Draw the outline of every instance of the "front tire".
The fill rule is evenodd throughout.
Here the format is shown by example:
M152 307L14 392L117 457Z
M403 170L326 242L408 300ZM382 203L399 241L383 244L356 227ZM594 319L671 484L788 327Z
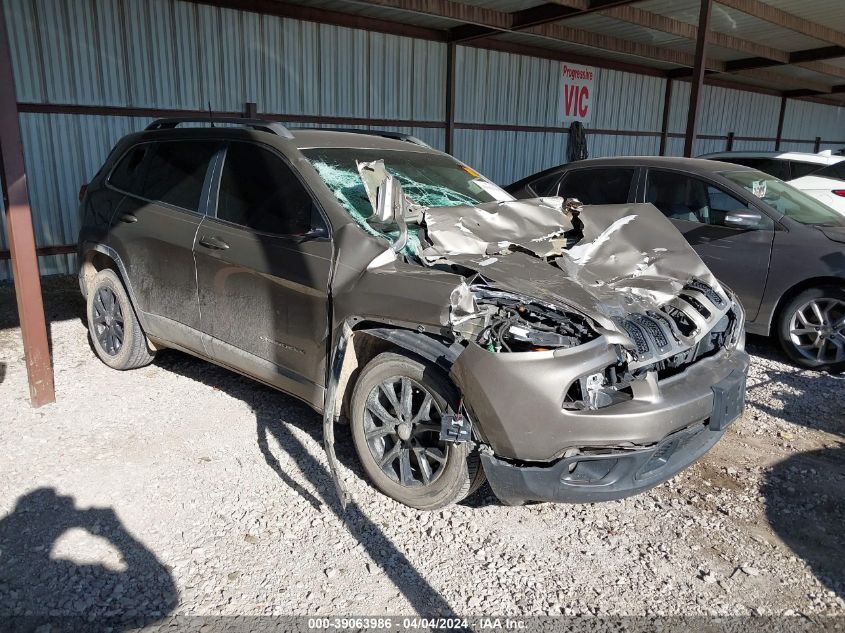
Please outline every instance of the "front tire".
M834 286L824 286L803 291L786 304L779 315L777 332L780 345L789 358L800 366L821 371L840 372L845 370L845 290Z
M148 348L146 339L121 280L113 270L105 269L98 272L91 282L87 292L87 319L90 336L94 349L100 359L110 367L121 370L133 369L145 366L152 362L154 355Z
M351 403L351 421L353 441L359 458L368 477L378 490L401 503L421 510L432 510L460 501L483 483L484 477L477 454L465 444L440 441L440 417L448 409L457 410L459 399L456 389L442 372L435 367L404 354L385 352L377 356L363 369L353 391Z

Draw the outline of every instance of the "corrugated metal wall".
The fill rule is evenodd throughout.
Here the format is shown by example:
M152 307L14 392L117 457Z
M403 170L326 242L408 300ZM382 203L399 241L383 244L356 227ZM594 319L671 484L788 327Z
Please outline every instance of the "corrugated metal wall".
M3 0L10 33L18 102L30 103L202 110L241 111L247 101L257 103L259 112L404 121L445 122L446 46L438 43L236 11L176 0ZM457 47L455 154L503 185L541 169L565 162L568 135L562 130L562 79L560 62L468 47ZM78 228L77 189L93 175L120 136L142 128L150 120L136 117L22 113L20 119L38 246L73 244ZM594 117L589 130L626 130L641 134L588 134L588 149L591 157L658 153L665 79L596 68ZM780 98L708 86L704 94L700 134L775 137ZM809 151L814 138L845 140L845 109L790 100L783 137L807 141L782 146ZM674 82L669 132L684 133L689 83ZM415 135L438 148L445 146L444 127L391 127ZM40 257L43 274L74 271L74 255ZM695 153L724 150L725 139L698 140ZM734 149L773 149L773 142L735 140ZM463 124L548 128L543 131L460 128ZM669 137L667 152L680 156L683 140ZM0 280L9 278L10 265L0 260ZM4 227L0 234L0 249L8 248Z
M836 108L816 103L801 102L793 100L788 100L784 120L783 139L813 139L818 136L828 140L845 141L845 108ZM802 143L791 142L782 144L782 149L801 151L812 151L812 145L806 142ZM837 149L845 147L845 143L838 144L822 143L822 149Z
M780 97L713 86L704 86L699 117L699 135L725 135L732 131L736 136L772 138L776 136L781 101ZM691 86L689 82L673 81L669 123L669 132L684 135L686 128L689 99ZM726 150L726 139L707 139L698 138L694 147L694 155ZM774 150L774 141L753 141L735 140L734 150ZM683 138L674 138L667 145L667 153L674 155L683 155Z
M560 62L469 47L458 47L456 58L456 115L455 154L496 181L506 184L544 168L565 162L568 135L564 132L546 131L502 131L460 129L460 124L490 124L519 126L562 127L563 80ZM597 97L594 119L587 127L597 129L644 131L655 132L660 130L664 82L661 78L596 68L595 86ZM653 154L659 150L659 138L652 136L592 135L587 136L590 156ZM637 101L631 100L631 95L640 95Z

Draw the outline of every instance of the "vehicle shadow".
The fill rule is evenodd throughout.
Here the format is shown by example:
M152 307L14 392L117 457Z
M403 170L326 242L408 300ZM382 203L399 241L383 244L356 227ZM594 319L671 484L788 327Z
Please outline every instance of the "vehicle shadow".
M42 290L46 320L48 325L53 322L70 320L78 318L85 323L85 301L80 293L77 278L71 275L56 275L41 278ZM15 292L13 283L0 283L0 330L16 328L20 325Z
M87 327L85 314L86 310L85 302L80 293L76 277L69 275L56 275L41 278L45 317L47 328L48 348L52 360L53 348L53 323L58 322L79 319ZM13 283L2 282L0 286L0 333L20 326L15 290ZM0 376L0 384L5 377L4 371Z
M1 630L88 630L102 626L114 631L133 629L154 623L169 614L177 602L177 589L169 572L153 553L129 533L111 508L77 508L72 497L60 495L52 488L39 488L20 497L12 511L0 519L0 616L4 621ZM88 537L107 542L118 556L108 556L110 565L81 563L54 556L57 543L68 531L88 531Z
M765 501L767 518L774 532L790 549L808 565L818 580L841 598L845 598L845 532L841 529L845 522L845 442L835 447L797 454L777 464L768 472L761 489Z
M157 356L155 363L163 368L208 385L244 402L252 409L256 420L257 445L265 461L281 480L304 498L315 508L325 508L341 521L357 541L419 614L427 616L455 617L455 612L443 596L429 584L403 553L353 499L343 510L330 472L291 431L293 426L305 432L322 447L322 417L294 398L223 369L189 357L179 352L168 350ZM358 464L348 426L338 425L336 431L337 458L360 478L365 477ZM294 461L316 492L316 496L307 490L286 472L279 457L272 452L270 437Z
M793 367L773 342L761 337L752 337L747 345L748 351L755 356L789 365L783 370L768 366L763 369L753 368L747 383L747 401L750 407L790 423L839 435L845 437L845 375L834 375ZM756 395L765 388L774 397L760 398ZM812 394L813 406L808 406L807 394Z

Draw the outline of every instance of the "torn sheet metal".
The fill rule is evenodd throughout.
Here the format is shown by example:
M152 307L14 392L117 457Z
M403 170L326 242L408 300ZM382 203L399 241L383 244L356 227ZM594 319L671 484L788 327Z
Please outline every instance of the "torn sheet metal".
M431 246L423 251L422 256L430 262L456 254L490 255L515 250L526 250L541 258L559 254L566 242L558 239L573 228L571 221L564 211L562 198L540 198L542 199L487 203L471 206L444 207L424 209L423 219Z
M568 278L583 286L604 302L614 303L612 297L623 295L631 296L640 309L664 305L679 295L686 285L696 279L715 289L720 289L718 282L683 236L657 208L650 204L589 206L581 215L584 236L580 242L565 252L555 261Z
M621 335L629 347L633 345L627 323L631 315L658 312L663 308L680 310L694 326L688 335L676 329L674 337L688 347L701 340L729 309L727 295L696 253L671 223L652 204L587 206L578 214L563 214L561 198L446 209L425 209L423 218L432 246L422 252L428 264L441 260L473 270L498 288L575 309L591 317L609 334ZM562 236L573 230L573 218L582 237L574 246L566 249ZM693 304L703 296L710 312L704 317ZM716 292L716 301L711 301L706 290L691 288L697 282ZM562 223L555 229L553 217Z

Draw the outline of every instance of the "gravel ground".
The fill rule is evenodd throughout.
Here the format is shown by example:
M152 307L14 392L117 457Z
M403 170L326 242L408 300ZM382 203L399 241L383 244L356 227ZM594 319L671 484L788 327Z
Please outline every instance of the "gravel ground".
M73 279L54 278L44 284L56 374L57 404L30 409L12 289L0 289L0 614L301 614L305 615L392 614L528 615L533 614L671 615L771 614L845 615L845 378L792 368L766 340L753 339L747 411L709 455L673 480L641 496L604 504L501 506L486 486L460 505L427 514L403 507L368 488L355 461L348 429L339 428L339 460L354 502L344 514L339 508L322 449L320 416L293 399L224 370L173 351L162 352L152 366L131 372L112 371L93 356L82 320L84 309Z

